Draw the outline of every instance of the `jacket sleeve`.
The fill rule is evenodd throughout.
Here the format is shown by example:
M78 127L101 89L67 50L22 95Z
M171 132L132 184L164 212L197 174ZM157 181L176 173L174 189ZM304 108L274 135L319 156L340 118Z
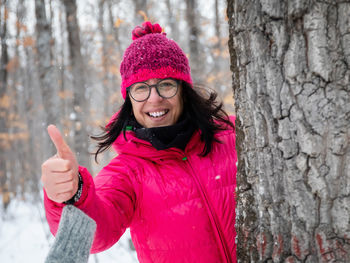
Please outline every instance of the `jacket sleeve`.
M83 189L81 198L74 205L80 209L93 219L97 223L97 228L91 250L91 253L97 253L107 249L117 242L131 222L134 212L136 200L136 196L133 185L131 181L131 171L124 166L116 157L107 166L103 168L97 176L93 179L87 169L83 167L79 167L79 171L82 177L83 183ZM49 199L44 190L44 202L47 220L49 224L51 233L56 235L62 211L65 204L57 203Z

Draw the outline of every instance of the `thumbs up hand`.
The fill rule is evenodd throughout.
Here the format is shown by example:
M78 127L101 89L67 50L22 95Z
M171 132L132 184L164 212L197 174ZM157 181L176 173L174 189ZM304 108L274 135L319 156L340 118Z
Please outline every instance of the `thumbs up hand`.
M78 184L79 180L78 173L78 163L75 155L65 141L57 127L53 125L49 125L47 129L50 137L56 148L57 154L45 161L42 165L42 172L41 179L44 188L48 197L55 202L62 203L69 200L74 196L78 189Z

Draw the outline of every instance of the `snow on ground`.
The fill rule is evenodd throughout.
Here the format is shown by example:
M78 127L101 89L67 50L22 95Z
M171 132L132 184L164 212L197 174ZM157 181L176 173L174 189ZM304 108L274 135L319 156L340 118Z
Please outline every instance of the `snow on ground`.
M6 212L0 209L0 263L36 262L44 262L50 247L54 243L54 238L51 234L45 217L43 204L28 202L17 200L13 200L10 204ZM130 250L129 245L130 232L128 230L122 237L117 244L108 250L98 254L90 255L89 263L114 263L118 262L127 263L134 263L138 262L135 252Z

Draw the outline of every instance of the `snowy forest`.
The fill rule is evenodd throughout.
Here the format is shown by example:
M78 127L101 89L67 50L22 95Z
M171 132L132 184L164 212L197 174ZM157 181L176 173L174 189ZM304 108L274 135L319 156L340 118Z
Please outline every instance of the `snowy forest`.
M160 24L169 37L177 41L189 58L192 77L195 83L218 92L227 112L236 115L236 146L238 154L236 221L237 262L350 262L350 0L344 0L158 0L142 0L0 0L0 184L0 262L43 262L54 240L45 219L40 179L41 163L56 152L46 132L47 124L56 124L64 135L67 142L77 154L78 161L96 174L115 153L110 150L94 162L95 142L89 139L89 135L97 135L122 103L119 68L124 50L131 42L131 29L147 20ZM90 257L89 262L138 262L128 231L116 245L107 251Z
M124 50L131 42L131 32L134 27L147 20L160 24L167 36L178 42L190 60L192 75L195 82L217 91L230 113L234 112L232 86L232 76L229 65L228 36L228 20L226 14L226 2L222 0L208 1L178 0L90 0L86 1L38 0L0 0L0 19L1 57L0 80L0 144L0 201L0 262L39 262L43 260L53 240L45 220L40 179L41 165L43 161L54 154L54 149L46 130L47 124L55 124L63 133L70 146L76 151L79 161L96 174L114 153L110 151L96 163L92 154L96 145L88 136L101 133L100 126L106 125L109 119L119 108L123 100L120 94L120 78L119 67ZM101 262L115 262L119 259L123 262L137 262L130 240L127 235L113 253L91 257L92 262L97 262L102 257Z

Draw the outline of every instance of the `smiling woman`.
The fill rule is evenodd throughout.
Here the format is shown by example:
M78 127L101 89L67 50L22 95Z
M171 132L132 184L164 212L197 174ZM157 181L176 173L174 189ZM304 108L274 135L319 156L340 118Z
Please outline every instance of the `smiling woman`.
M189 64L185 54L175 41L168 39L159 25L145 22L142 27L136 27L133 32L133 43L126 49L120 69L122 78L121 93L125 100L120 110L113 116L101 135L92 137L99 142L95 156L112 146L118 154L94 179L86 169L78 165L73 153L54 127L49 126L49 133L57 148L58 156L47 160L43 165L42 178L45 190L45 204L47 217L52 233L56 234L63 206L68 203L73 204L96 221L97 229L91 250L93 254L107 249L117 242L128 226L140 262L225 262L229 263L236 262L235 227L235 211L236 163L237 159L235 147L234 117L229 118L222 108L222 104L216 102L216 93L212 92L208 97L203 96L192 83Z
M166 79L162 80L156 79L150 79L145 82L135 83L130 87L129 92L131 99L133 113L136 120L140 125L146 128L150 128L157 127L174 125L178 121L183 109L183 103L181 95L181 86L178 81L171 79ZM153 86L156 89L152 89Z

